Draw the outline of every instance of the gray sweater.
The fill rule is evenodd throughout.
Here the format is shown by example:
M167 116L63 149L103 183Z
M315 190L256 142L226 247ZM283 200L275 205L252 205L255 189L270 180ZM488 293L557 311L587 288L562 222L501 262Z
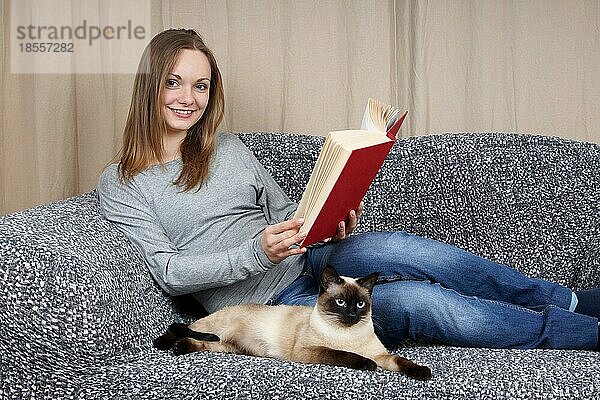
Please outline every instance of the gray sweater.
M276 265L268 259L260 244L260 238L265 226L291 218L297 206L290 200L257 160L235 135L222 133L218 135L216 152L207 181L198 191L183 192L171 183L178 177L183 163L178 159L159 166L150 167L138 175L127 186L119 182L116 163L107 167L99 179L98 191L101 213L121 229L143 256L153 277L166 292L172 295L192 293L210 313L228 305L252 302L264 303L292 282L302 271L305 255L293 256Z

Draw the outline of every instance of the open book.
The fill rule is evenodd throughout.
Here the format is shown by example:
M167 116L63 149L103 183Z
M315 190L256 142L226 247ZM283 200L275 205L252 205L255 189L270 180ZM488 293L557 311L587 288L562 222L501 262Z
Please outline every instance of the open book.
M295 215L294 218L304 218L305 222L299 231L308 233L299 246L305 247L336 235L338 222L347 221L350 210L356 210L382 165L396 139L396 135L408 112L401 113L399 109L370 98L363 117L361 130L349 130L330 132L327 136Z

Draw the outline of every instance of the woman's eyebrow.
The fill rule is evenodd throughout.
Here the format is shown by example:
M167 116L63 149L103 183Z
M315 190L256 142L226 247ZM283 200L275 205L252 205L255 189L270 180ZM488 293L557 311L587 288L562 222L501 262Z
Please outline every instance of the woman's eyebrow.
M203 77L198 79L197 78L197 82L203 81L206 80L210 82L211 81L210 78ZM178 80L182 80L181 76L177 74L173 73L168 74L171 75L178 79Z

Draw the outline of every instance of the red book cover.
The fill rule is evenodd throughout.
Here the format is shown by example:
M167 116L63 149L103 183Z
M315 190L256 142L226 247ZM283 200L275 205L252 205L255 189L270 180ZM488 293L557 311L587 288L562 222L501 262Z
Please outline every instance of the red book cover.
M386 158L395 141L391 141L352 151L348 160L327 198L313 225L310 229L306 237L300 245L304 247L337 235L337 226L340 221L346 221L350 210L356 210Z

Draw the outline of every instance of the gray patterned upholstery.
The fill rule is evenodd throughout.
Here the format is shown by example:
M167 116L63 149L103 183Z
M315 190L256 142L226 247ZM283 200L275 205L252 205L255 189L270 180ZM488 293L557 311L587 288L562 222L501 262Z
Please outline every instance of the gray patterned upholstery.
M420 343L402 343L396 351L432 368L434 380L419 383L387 371L361 372L336 367L298 364L236 355L197 353L179 357L153 349L150 343L174 320L190 320L173 299L163 294L147 272L139 254L119 231L100 216L95 192L91 192L0 218L0 382L2 399L161 399L298 398L307 399L362 398L598 398L600 394L600 353L581 351L468 349ZM402 229L451 243L534 275L579 288L600 286L600 146L541 136L493 133L487 134L450 134L399 139L365 200L366 206L358 231ZM254 133L240 135L293 200L298 201L323 141L322 137Z

